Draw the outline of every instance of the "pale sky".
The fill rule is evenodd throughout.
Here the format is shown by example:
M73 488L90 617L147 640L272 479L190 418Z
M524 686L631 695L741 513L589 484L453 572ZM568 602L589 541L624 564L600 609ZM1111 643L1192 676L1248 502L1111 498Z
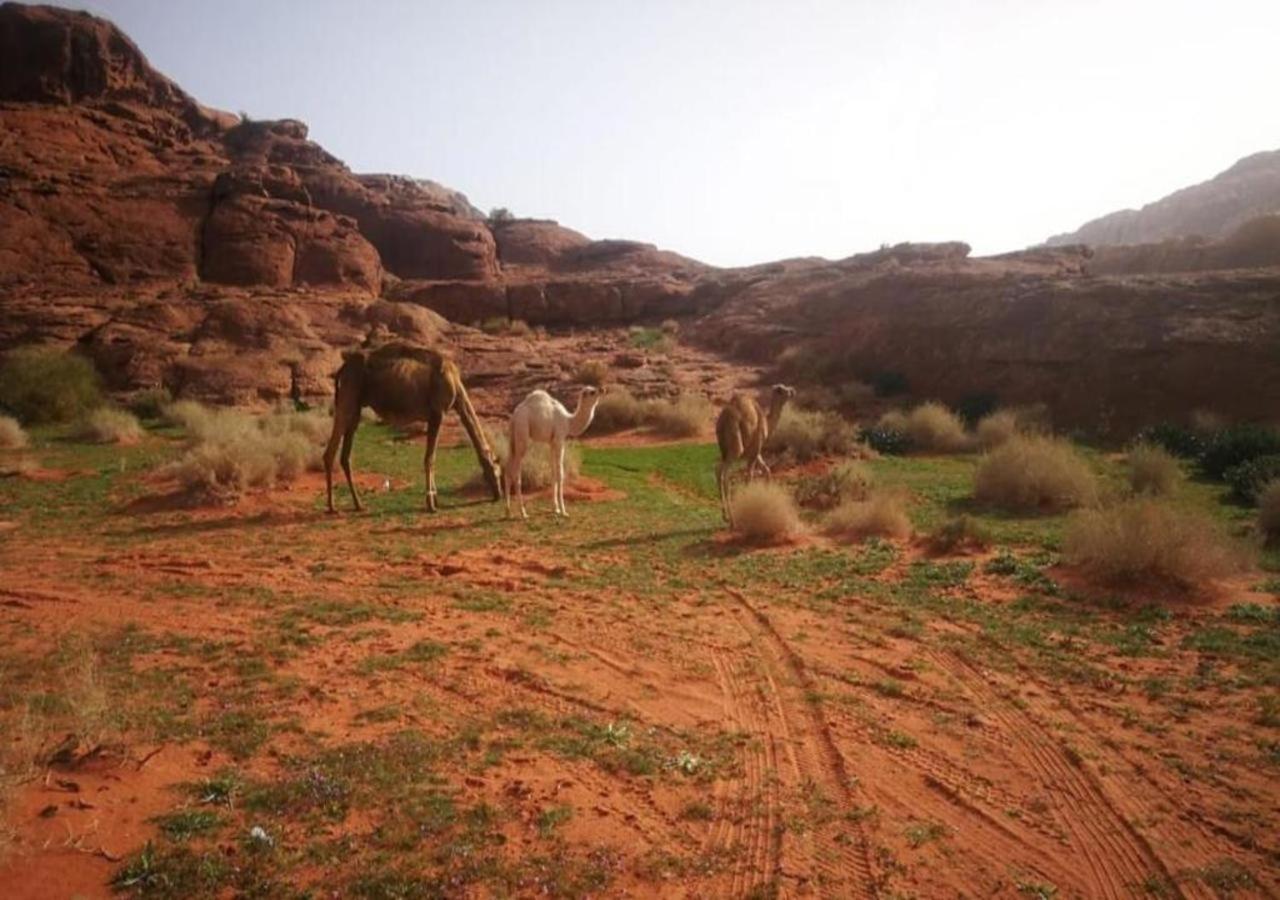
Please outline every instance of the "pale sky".
M1018 249L1114 209L1140 205L1222 171L1244 154L1280 147L1280 122L1272 95L1280 80L1280 0L1111 0L983 0L920 2L689 0L473 0L448 3L405 0L91 0L86 7L119 23L159 68L204 103L260 118L297 117L311 125L311 136L357 171L398 173L433 179L465 192L482 210L505 205L518 215L553 218L590 236L641 239L711 263L733 266L808 254L837 258L898 241L966 240L978 254Z

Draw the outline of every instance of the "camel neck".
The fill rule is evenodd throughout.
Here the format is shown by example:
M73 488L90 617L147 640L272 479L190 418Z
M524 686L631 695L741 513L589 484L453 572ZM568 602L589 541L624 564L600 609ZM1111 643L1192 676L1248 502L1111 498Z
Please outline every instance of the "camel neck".
M580 397L578 404L570 420L568 431L570 436L577 437L587 430L592 420L599 397L594 397L589 400L585 397Z
M786 402L785 398L775 396L771 399L767 415L768 433L773 434L776 430L782 412Z

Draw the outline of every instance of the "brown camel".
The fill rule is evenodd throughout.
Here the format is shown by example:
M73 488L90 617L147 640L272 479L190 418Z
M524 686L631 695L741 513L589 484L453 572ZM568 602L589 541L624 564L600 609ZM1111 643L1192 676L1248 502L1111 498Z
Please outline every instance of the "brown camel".
M332 471L334 457L341 440L341 464L357 511L363 507L351 477L350 458L353 440L364 407L371 407L383 419L394 423L427 422L427 438L424 465L426 480L426 508L436 512L434 461L439 431L446 412L455 408L471 441L495 501L501 498L498 466L477 419L456 364L440 352L403 343L388 343L376 349L344 352L343 363L336 374L333 429L324 453L328 512L334 513Z
M747 477L749 482L760 467L768 478L772 473L762 456L762 450L769 436L775 430L784 406L795 394L795 390L787 385L774 384L769 393L769 407L767 415L754 397L744 394L735 394L721 411L715 424L720 456L716 472L722 507L722 514L729 525L733 525L729 499L729 469L735 461L742 459L747 462Z

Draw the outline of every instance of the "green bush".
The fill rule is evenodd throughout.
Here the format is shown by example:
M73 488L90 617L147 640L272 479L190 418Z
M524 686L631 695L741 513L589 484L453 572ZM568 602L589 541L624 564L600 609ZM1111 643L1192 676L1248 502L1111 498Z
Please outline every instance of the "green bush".
M128 400L127 405L132 413L142 419L152 420L161 418L165 407L173 402L172 395L165 387L156 387L135 392Z
M904 432L899 429L879 425L862 430L861 439L876 452L888 455L903 455L909 452L911 448L910 440Z
M986 393L978 393L965 396L955 407L955 411L966 427L973 428L983 419L995 411L998 405L998 399L994 394Z
M0 370L0 405L26 423L65 422L74 420L102 402L99 377L91 362L82 356L48 347L22 347L8 353Z
M1258 525L1264 537L1268 543L1274 543L1280 540L1280 480L1275 480L1264 486L1260 491L1258 497L1259 510L1258 517Z
M890 397L906 393L908 389L908 380L903 373L892 371L881 371L872 374L868 380L877 397Z
M1256 424L1247 424L1227 427L1213 434L1208 440L1200 457L1200 467L1205 476L1221 481L1229 469L1260 457L1280 454L1280 431L1267 426Z
M1231 467L1224 473L1224 481L1231 487L1233 499L1251 505L1257 503L1262 490L1267 484L1280 478L1280 453L1258 457Z
M1199 457L1205 449L1205 440L1203 434L1193 428L1170 422L1164 422L1150 427L1142 431L1138 436L1139 443L1157 446L1180 458L1191 459Z

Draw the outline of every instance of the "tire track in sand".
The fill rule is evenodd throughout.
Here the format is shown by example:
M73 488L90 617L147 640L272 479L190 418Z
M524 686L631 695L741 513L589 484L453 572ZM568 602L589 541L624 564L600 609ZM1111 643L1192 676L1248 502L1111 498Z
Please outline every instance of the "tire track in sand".
M733 600L736 620L758 653L759 689L768 702L768 733L782 750L786 766L775 770L780 780L795 791L814 791L835 804L838 812L849 812L858 805L846 764L820 711L802 695L816 687L803 661L777 632L769 619L739 592L726 586L725 591ZM817 822L794 838L799 859L791 858L792 843L778 847L779 875L790 878L816 885L823 896L874 898L879 892L868 839L859 822L837 815L833 821ZM804 867L804 872L792 872L792 865Z
M1090 772L1068 754L1067 750L1032 717L1000 694L974 666L955 654L931 651L930 656L976 698L980 705L1015 741L1014 753L1022 758L1053 800L1053 813L1083 858L1082 876L1088 879L1089 897L1126 898L1142 892L1144 882L1156 875L1175 896L1184 896L1173 877L1146 840L1137 832L1107 796Z

